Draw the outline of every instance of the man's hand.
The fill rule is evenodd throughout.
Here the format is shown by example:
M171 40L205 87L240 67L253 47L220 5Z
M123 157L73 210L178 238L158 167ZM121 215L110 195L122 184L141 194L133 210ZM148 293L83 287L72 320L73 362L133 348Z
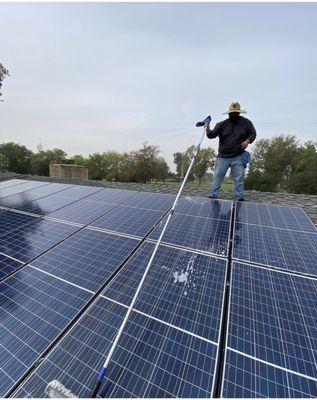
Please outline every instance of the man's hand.
M250 143L249 139L247 139L241 143L241 147L242 149L246 149Z
M205 123L204 125L204 129L207 131L210 131L210 123Z

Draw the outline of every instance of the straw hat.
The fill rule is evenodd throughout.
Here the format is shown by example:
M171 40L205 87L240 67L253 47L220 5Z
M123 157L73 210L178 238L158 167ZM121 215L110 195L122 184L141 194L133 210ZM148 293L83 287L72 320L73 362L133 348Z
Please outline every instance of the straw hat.
M223 115L235 112L240 113L246 113L246 111L241 109L241 108L240 104L236 101L230 104L232 105L229 106L229 110L223 113Z

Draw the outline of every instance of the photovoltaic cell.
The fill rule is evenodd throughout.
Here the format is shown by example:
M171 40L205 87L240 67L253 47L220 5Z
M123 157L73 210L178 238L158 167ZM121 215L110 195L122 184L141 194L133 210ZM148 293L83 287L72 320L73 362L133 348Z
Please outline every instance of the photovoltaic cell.
M138 240L127 238L87 229L83 229L74 235L32 262L32 265L44 271L84 288L95 292L103 285L110 276L133 250L139 244Z
M233 258L241 260L250 261L259 264L272 266L290 271L294 271L309 274L317 275L317 234L258 226L248 224L236 223L234 235Z
M11 187L9 186L13 186L24 183L27 181L20 179L9 179L11 180L1 181L0 184L0 191L4 188Z
M0 235L2 235L22 226L28 224L37 220L37 218L35 217L30 216L8 211L3 211L5 212L0 212Z
M280 272L264 268L251 266L235 262L233 265L232 290L230 302L230 314L228 336L228 347L267 362L312 378L317 380L317 330L316 307L317 280Z
M133 312L123 332L108 368L107 374L108 378L100 391L100 397L210 397L214 372L216 351L217 347L212 344L192 336L137 313ZM99 372L125 314L126 309L101 297L94 306L89 309L69 333L48 356L14 395L16 397L28 396L37 397L43 396L46 384L56 378L69 388L79 397L89 397Z
M311 398L317 396L317 381L300 376L295 374L258 361L227 349L227 359L223 386L222 397L227 398L257 398L261 397L276 398L301 398L306 397Z
M135 191L118 189L105 188L100 191L91 195L85 199L88 201L114 204L119 204L123 202L138 192Z
M160 220L164 213L159 211L148 210L129 207L120 206L110 211L105 215L99 218L90 225L95 226L96 227L127 234L142 237L144 237L156 223Z
M237 204L236 213L236 221L239 222L264 226L289 229L294 230L317 233L317 229L302 209L298 207L289 207L274 205L254 203L240 203Z
M45 197L46 195L42 193L36 192L27 191L19 193L0 199L0 206L16 209L23 207L28 203L35 200Z
M68 198L74 199L76 200L84 198L93 194L101 191L102 189L101 187L87 186L81 186L77 185L67 189L60 193L59 194L60 196L64 196Z
M0 253L0 280L1 280L7 276L7 275L12 273L13 272L22 265L23 265L23 263L8 257Z
M104 214L116 206L112 204L108 204L93 202L89 202L85 200L79 200L54 212L50 213L50 217L52 217L71 222L82 224L88 224L98 217Z
M10 186L0 190L0 196L1 198L25 191L33 188L37 188L48 184L47 182L25 181L23 181L26 183L17 184L19 185Z
M50 195L31 202L26 203L22 206L17 209L24 211L37 214L44 215L48 214L65 206L75 202L76 200L72 198L68 198L55 195Z
M180 198L175 209L175 212L178 213L209 218L221 219L230 221L231 217L232 202L225 200L213 200L208 198L202 197L187 196Z
M134 308L142 312L218 343L219 331L226 271L226 260L211 257L192 253L182 250L160 246L141 290ZM132 301L154 248L153 244L145 243L129 261L110 283L104 292L104 296L123 304L129 306Z
M62 240L66 238L80 228L65 224L41 219L38 219L34 222L23 226L13 231L3 235L0 238L0 252L24 262L27 262L39 255Z
M126 206L136 207L141 208L153 210L163 211L167 211L171 207L176 196L168 194L164 194L147 192L139 192L134 196L127 200L124 204Z
M171 219L162 239L162 243L168 243L196 250L202 250L216 255L227 256L230 225L230 221L206 218L180 214L175 213ZM159 224L155 230L150 234L150 238L157 240L165 224L166 218L164 218Z
M43 186L38 187L30 190L27 192L34 192L42 194L48 195L64 191L66 189L68 189L73 187L75 186L71 184L55 183L50 183L50 184Z
M91 294L48 276L29 267L25 267L0 284L0 300L1 308L0 335L1 339L0 346L1 355L0 378L0 396L4 397L7 392L32 365L51 342L72 319L90 298Z

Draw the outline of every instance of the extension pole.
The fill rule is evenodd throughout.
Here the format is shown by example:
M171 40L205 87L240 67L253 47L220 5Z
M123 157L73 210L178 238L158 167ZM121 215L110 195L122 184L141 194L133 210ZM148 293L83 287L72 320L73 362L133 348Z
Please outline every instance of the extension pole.
M99 375L96 383L92 391L91 396L93 398L95 398L100 388L102 381L105 376L108 365L111 359L116 346L120 338L126 324L130 315L139 293L152 263L162 239L169 222L173 214L178 200L180 196L185 185L192 167L194 163L196 157L200 149L201 144L205 135L205 130L199 142L196 146L188 169L184 179L176 197L174 202L159 238L157 242L154 250L148 263L145 271L136 291L136 292L123 321L115 339L112 345L109 353Z

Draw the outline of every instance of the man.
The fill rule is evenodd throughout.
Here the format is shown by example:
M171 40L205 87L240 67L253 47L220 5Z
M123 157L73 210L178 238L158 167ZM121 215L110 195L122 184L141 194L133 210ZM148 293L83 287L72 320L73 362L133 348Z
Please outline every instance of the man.
M244 175L246 164L245 158L249 156L245 149L256 139L256 131L251 121L239 115L247 112L241 109L239 102L233 102L230 106L228 111L223 114L228 114L229 118L216 124L211 131L209 124L205 124L206 134L209 139L215 138L219 135L219 145L218 154L211 192L209 198L217 198L219 194L220 188L223 180L229 167L230 167L234 181L234 189L236 197L240 201L244 201Z

